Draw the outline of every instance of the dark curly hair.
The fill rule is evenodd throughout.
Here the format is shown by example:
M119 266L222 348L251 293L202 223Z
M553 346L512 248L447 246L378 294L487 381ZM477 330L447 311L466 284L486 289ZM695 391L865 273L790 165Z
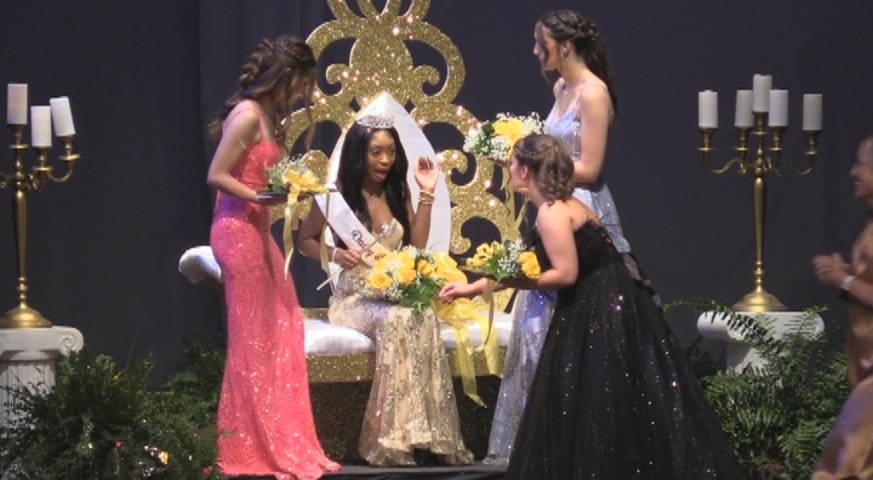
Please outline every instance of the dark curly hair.
M618 113L618 99L614 89L612 72L608 60L605 45L600 35L597 25L576 11L568 9L549 11L537 22L535 30L536 38L540 45L544 45L543 29L558 42L569 41L573 46L576 55L580 57L591 71L605 83L609 92L614 112ZM553 83L556 79L544 72L545 77Z
M535 182L547 201L566 200L572 196L574 189L573 177L574 167L573 161L566 150L558 140L548 134L534 134L517 141L513 150L513 156L520 166L525 166L531 171Z
M367 174L367 158L370 141L375 133L381 131L389 133L394 140L396 152L394 161L384 181L384 189L387 203L392 214L404 228L403 244L411 243L411 231L407 206L409 195L409 187L406 179L409 163L396 128L381 129L367 127L355 122L348 130L342 146L340 161L337 176L337 186L349 206L359 219L371 231L373 227L366 201L362 192L363 181Z
M301 39L291 35L283 35L273 41L263 39L243 66L241 75L238 80L240 88L224 104L218 117L209 124L209 135L217 141L222 136L222 124L232 109L243 100L248 99L256 100L273 95L278 92L289 92L299 79L307 77L311 78L309 89L303 96L305 109L310 124L306 139L307 149L313 134L313 126L310 108L317 62L311 48ZM284 146L289 125L282 125L281 120L291 112L286 97L285 104L278 104L272 121L277 128L276 139L280 145Z

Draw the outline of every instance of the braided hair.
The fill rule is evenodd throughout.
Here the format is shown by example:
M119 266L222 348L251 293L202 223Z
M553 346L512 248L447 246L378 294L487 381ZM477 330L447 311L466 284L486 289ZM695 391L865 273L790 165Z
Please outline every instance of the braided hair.
M243 67L238 81L239 89L224 104L218 117L209 124L209 134L216 141L220 139L222 134L222 124L232 109L242 101L248 99L256 100L264 97L275 98L275 94L282 93L281 102L277 101L274 113L273 124L277 126L276 138L278 143L284 147L289 125L282 125L281 120L290 113L287 94L299 79L315 75L316 61L312 49L302 40L292 35L283 35L273 41L262 39ZM314 82L310 82L308 91L304 92L304 106L310 125L307 132L306 143L308 148L313 134L310 106Z
M573 177L574 167L573 161L561 143L552 136L545 134L534 134L518 140L513 149L513 155L520 166L525 166L532 172L535 183L547 201L566 200L572 196L574 189Z
M569 41L573 47L575 54L581 58L589 69L606 84L611 99L614 112L618 112L618 99L614 89L612 72L608 62L605 45L600 35L597 25L574 10L565 9L552 11L545 14L536 24L536 33L538 41L543 44L543 29L546 29L548 34L558 42Z

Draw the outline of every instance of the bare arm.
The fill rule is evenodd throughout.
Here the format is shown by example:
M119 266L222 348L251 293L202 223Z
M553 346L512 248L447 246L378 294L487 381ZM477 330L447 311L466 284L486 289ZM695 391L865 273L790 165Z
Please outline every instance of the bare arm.
M211 187L225 193L250 202L258 202L257 192L238 181L231 173L241 158L245 150L245 145L250 145L258 140L259 130L259 120L257 112L247 108L238 112L228 121L210 165L207 176L207 184Z
M847 279L850 274L850 269L849 265L845 263L839 253L834 253L830 255L818 255L813 258L813 263L816 275L820 283L837 288L842 288L843 284ZM847 294L868 308L873 308L873 285L859 278L854 278L849 284Z
M558 290L575 283L578 275L578 260L572 224L567 205L562 203L555 203L541 208L537 216L537 228L543 243L544 250L552 266L543 272L535 283L535 288L539 290Z
M873 285L859 278L855 278L849 285L848 295L854 298L868 308L873 309Z
M604 162L607 143L608 131L611 119L611 101L608 93L605 88L584 88L580 93L577 108L577 116L580 121L580 159L574 163L573 181L578 184L594 184L600 176Z
M501 282L492 282L492 291L498 291L508 288L546 290L559 290L576 282L578 274L578 261L572 223L567 211L569 207L565 204L554 204L540 210L537 216L537 224L546 254L553 267L541 273L540 278L535 281L518 279ZM461 297L471 297L482 294L489 279L482 278L469 284L452 283L444 287L440 293L440 298L444 301L449 301Z
M413 210L411 199L407 204L407 210L409 215L411 232L410 231L411 244L419 248L426 248L430 229L433 197L438 179L442 173L438 164L429 159L422 157L413 166L415 169L414 174L421 191L417 210ZM431 201L425 201L424 196L429 196Z
M323 214L313 200L308 216L301 222L298 232L298 248L301 254L310 258L316 259L320 259L320 246L321 234L326 221ZM329 258L332 253L329 248Z
M321 235L325 225L326 221L323 214L314 201L308 215L301 224L298 233L298 249L302 255L318 260L320 259L320 249ZM328 258L335 263L339 265L344 269L348 269L352 268L359 263L361 256L360 251L353 251L336 247L328 247Z

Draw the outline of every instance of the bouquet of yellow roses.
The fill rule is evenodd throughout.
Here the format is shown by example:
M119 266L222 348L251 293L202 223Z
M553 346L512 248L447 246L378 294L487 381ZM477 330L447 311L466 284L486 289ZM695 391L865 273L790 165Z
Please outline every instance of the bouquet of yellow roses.
M306 165L301 155L284 158L266 170L267 179L265 195L280 196L289 195L294 197L327 192L323 184L319 181L313 172Z
M473 272L485 275L499 281L510 279L518 279L537 280L541 272L541 268L535 253L527 249L521 241L508 241L500 242L496 241L479 245L473 257L466 260L466 268Z
M267 191L256 194L260 200L268 200L276 198L287 198L283 211L284 221L283 234L285 258L284 270L287 277L294 248L292 232L297 230L301 208L298 202L303 197L327 192L326 188L306 165L302 156L298 155L293 157L286 157L270 167L266 169L267 182L265 187Z
M466 281L466 276L458 269L453 259L444 252L432 252L411 246L395 252L389 252L378 260L366 277L367 288L372 297L386 300L397 305L419 309L431 305L437 297L440 290L448 281Z
M513 115L508 113L499 113L495 119L484 123L478 128L471 129L465 138L463 150L478 157L488 159L503 166L507 165L510 160L511 151L516 141L529 135L543 132L543 124L538 114L534 112L526 116Z

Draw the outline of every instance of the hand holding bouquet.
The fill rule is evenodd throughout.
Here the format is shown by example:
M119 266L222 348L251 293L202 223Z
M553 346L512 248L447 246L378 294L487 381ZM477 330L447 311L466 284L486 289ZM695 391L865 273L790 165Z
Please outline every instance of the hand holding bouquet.
M487 159L502 166L507 166L511 158L512 148L518 140L529 135L543 132L543 124L538 114L534 112L526 116L520 116L507 113L501 113L493 120L485 122L480 128L471 130L466 136L463 148L465 152L472 153L478 157Z
M521 241L507 241L502 242L495 242L480 244L473 257L466 260L466 268L472 272L482 274L501 282L505 280L527 280L534 281L540 278L541 268L535 253L526 249Z
M420 309L431 305L436 298L442 286L451 281L466 281L466 276L458 269L457 265L449 255L443 252L432 252L411 246L407 246L400 251L390 252L378 260L366 278L368 291L372 297L382 299L401 306Z
M272 196L291 196L296 197L327 192L326 188L306 165L302 156L297 156L284 158L266 170L267 180L265 194Z
M287 277L294 248L292 232L298 228L300 212L300 205L298 201L300 197L327 192L327 190L310 169L306 166L302 156L284 158L266 170L267 179L265 192L258 193L258 200L269 205L274 205L281 199L285 199L283 237L284 242L285 260L284 272Z

